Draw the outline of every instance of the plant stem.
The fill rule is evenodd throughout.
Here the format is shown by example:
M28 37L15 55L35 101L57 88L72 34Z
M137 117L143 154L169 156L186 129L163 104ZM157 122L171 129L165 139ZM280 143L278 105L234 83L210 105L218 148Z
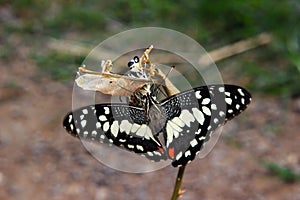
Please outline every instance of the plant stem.
M181 195L180 188L182 181L184 172L186 165L182 165L184 166L179 167L177 176L173 192L171 199L172 200L177 200L180 195Z

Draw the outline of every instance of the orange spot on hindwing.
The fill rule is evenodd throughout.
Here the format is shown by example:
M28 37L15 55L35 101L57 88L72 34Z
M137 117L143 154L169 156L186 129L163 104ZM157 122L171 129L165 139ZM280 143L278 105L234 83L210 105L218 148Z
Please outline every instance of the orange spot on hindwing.
M171 159L174 159L174 147L168 149L168 154Z
M164 149L163 148L158 146L159 147L157 147L159 151L163 154L164 154Z

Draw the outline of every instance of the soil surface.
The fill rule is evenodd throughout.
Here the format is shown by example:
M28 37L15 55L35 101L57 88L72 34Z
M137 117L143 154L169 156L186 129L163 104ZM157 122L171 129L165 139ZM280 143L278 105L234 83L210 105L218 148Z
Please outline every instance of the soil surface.
M52 80L48 77L36 78L37 69L33 62L24 55L16 57L14 61L6 62L0 61L0 123L0 199L6 200L15 199L25 200L34 199L49 200L87 199L91 200L138 199L170 199L178 169L169 166L154 172L140 174L126 173L114 170L99 162L90 155L79 140L68 135L62 127L62 120L65 114L71 110L72 85ZM237 118L227 123L217 144L209 155L202 159L197 159L187 166L182 185L185 192L181 198L189 200L197 199L206 200L224 199L233 200L247 199L260 200L300 200L300 182L288 183L269 173L265 166L261 164L260 160L271 161L280 165L289 167L300 174L300 104L299 99L281 99L260 97L254 94L252 103L248 109Z

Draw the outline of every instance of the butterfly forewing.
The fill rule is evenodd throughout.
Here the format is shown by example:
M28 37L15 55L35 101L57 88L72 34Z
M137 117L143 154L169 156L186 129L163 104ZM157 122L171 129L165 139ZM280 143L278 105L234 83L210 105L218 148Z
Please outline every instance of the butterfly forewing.
M91 105L89 106L83 107L76 110L67 114L64 119L63 121L63 125L67 132L73 136L96 141L101 143L105 142L109 142L103 131L101 131L101 127L100 124L99 119L96 115L97 111L95 106Z

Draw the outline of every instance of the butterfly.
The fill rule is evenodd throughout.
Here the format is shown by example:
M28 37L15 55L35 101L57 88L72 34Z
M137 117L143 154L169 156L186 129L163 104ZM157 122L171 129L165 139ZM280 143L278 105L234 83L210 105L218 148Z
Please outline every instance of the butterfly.
M211 85L196 87L165 98L159 102L156 98L156 95L147 83L145 87L137 91L139 104L118 103L89 105L70 112L66 115L63 121L63 126L67 132L76 137L100 143L115 145L119 147L144 156L153 161L158 161L170 159L174 167L185 165L193 160L199 152L203 146L209 139L211 134L219 127L245 110L251 101L251 94L245 89L239 86L233 85Z

